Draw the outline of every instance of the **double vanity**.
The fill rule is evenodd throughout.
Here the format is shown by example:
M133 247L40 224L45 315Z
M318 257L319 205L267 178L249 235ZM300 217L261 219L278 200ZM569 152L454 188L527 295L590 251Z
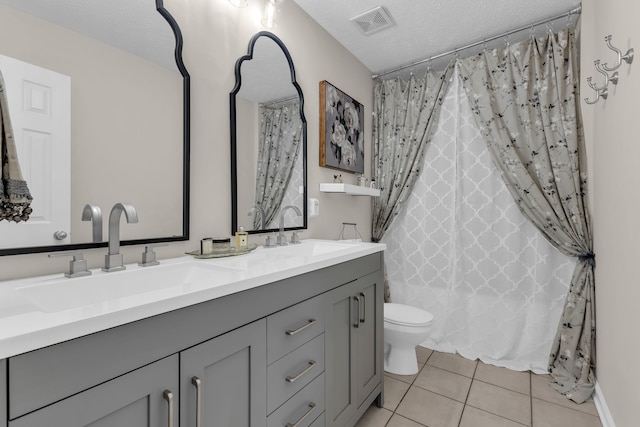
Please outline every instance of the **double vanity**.
M165 260L153 268L128 265L125 271L110 273L94 270L91 276L70 279L57 275L0 283L0 427L151 426L227 426L338 427L353 426L374 400L382 405L383 351L383 244L306 240L300 244L273 248L261 247L243 256L205 260L188 257Z

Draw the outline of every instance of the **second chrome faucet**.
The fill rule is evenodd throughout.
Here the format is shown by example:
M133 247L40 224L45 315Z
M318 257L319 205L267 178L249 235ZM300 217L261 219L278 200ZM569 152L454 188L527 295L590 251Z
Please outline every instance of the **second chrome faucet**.
M116 203L111 210L109 217L109 233L108 252L105 256L105 265L101 270L108 272L123 270L125 269L123 262L123 255L119 252L120 246L120 221L121 215L123 212L128 223L138 223L138 216L136 210L132 205L123 203Z

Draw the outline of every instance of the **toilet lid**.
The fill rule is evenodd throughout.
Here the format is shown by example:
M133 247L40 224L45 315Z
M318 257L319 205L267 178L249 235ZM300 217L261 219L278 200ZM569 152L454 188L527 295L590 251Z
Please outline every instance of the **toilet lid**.
M431 323L433 319L433 315L430 313L421 309L401 304L389 303L384 303L384 320L390 323L403 326L425 326Z

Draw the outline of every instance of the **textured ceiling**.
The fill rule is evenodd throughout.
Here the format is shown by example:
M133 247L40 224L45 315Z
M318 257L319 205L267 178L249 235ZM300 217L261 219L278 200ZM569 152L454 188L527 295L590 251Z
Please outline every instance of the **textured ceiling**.
M379 73L421 60L525 26L563 14L579 6L581 0L347 0L294 0L299 6L351 52L374 74ZM366 37L349 19L368 11L378 6L383 6L394 21L394 26Z
M171 69L176 69L174 56L175 40L171 27L157 11L154 0L0 0L0 4L4 4L66 28L99 40L125 51L142 57Z

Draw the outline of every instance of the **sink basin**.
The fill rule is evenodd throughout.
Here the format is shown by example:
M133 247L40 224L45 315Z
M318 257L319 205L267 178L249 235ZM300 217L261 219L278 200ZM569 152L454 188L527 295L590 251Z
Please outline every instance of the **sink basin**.
M70 279L66 278L54 279L15 289L43 312L57 312L75 308L106 305L109 309L122 308L128 306L172 297L200 289L205 286L211 286L212 281L221 284L229 283L237 274L237 270L208 264L200 264L196 262L185 262L173 264L161 264L157 266L127 270L119 272L107 273L95 270L93 275Z
M361 246L358 242L340 241L312 240L304 240L299 244L291 244L274 248L268 248L267 250L278 253L303 257L313 257L331 254L337 254L349 251L360 247Z

